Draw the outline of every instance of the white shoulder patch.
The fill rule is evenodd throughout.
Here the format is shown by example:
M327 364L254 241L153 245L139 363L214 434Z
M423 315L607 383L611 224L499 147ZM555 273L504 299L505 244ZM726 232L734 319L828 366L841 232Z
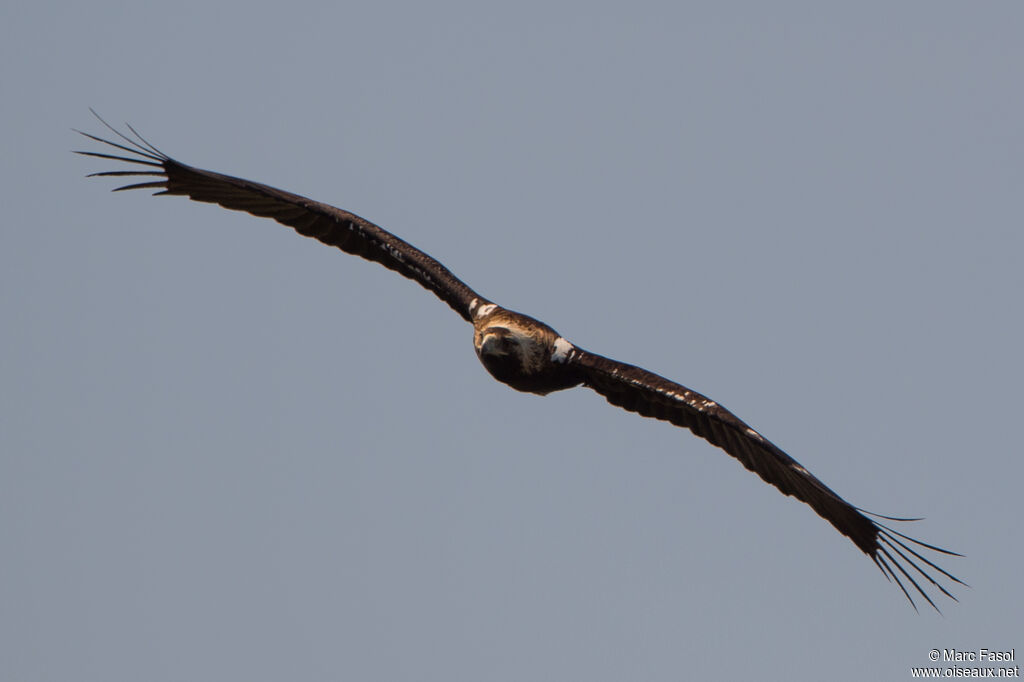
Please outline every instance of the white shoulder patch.
M562 337L558 337L554 343L554 349L551 357L551 361L557 363L563 363L567 361L570 353L574 350L574 346L572 344Z
M480 306L474 310L473 309L472 315L474 319L480 318L485 316L489 314L495 310L498 306L492 303L488 303ZM476 303L476 299L474 299L474 304Z

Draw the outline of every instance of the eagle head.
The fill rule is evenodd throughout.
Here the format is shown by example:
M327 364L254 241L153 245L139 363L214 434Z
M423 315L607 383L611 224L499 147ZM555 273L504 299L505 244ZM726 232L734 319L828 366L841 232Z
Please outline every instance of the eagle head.
M479 333L478 352L481 357L487 356L495 358L500 358L510 356L519 356L522 338L507 327L494 326L484 329Z
M505 383L513 383L515 378L530 373L530 347L532 339L506 326L495 325L484 328L476 334L475 344L478 357L487 370L497 379Z

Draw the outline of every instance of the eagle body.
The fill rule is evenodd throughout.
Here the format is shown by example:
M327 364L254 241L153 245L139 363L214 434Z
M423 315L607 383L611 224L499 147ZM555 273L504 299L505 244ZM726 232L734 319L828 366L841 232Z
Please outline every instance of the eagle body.
M260 183L186 165L161 152L128 126L134 138L98 119L121 140L117 143L85 132L81 135L108 146L102 151L79 151L83 155L132 164L127 169L98 172L95 176L150 176L149 180L119 187L115 190L154 189L156 194L181 196L272 219L322 243L379 264L425 287L473 326L475 354L492 377L516 390L541 395L578 386L594 390L614 406L687 429L728 454L781 492L804 502L872 559L888 580L894 581L916 610L911 588L937 610L937 606L921 584L956 599L929 571L955 583L964 583L921 553L927 551L950 555L955 553L915 540L875 520L908 521L869 514L847 502L777 446L717 402L648 370L582 350L559 335L552 327L529 316L508 310L482 297L431 256L371 222L345 210Z
M575 348L548 325L527 315L507 310L494 304L471 306L474 311L474 348L482 364L495 379L517 390L541 395L578 386L584 381L584 375L577 367L564 361Z

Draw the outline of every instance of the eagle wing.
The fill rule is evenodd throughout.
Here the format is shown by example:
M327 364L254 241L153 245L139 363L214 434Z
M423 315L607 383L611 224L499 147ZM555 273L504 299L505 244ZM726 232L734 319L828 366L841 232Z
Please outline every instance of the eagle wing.
M137 139L131 138L112 127L97 115L100 121L122 140L123 144L80 131L75 131L91 139L130 154L126 156L92 151L78 151L79 154L130 163L144 168L98 172L89 176L154 176L160 179L118 187L114 191L133 189L158 189L154 194L184 195L196 201L214 203L229 209L244 211L256 216L271 218L323 243L376 262L418 283L435 294L467 321L472 322L472 308L488 303L434 258L376 225L350 212L263 184L186 165L168 156L146 141L132 127L128 126Z
M602 395L612 404L641 415L667 421L687 429L736 458L748 469L782 492L806 503L871 557L886 577L894 580L912 604L916 605L901 579L901 575L937 610L936 605L911 573L917 574L950 598L956 599L926 571L927 566L959 584L964 583L909 546L907 542L932 551L955 556L961 555L910 538L866 516L864 512L843 499L783 451L718 403L694 391L641 368L613 360L574 347L568 360L583 372L583 384ZM894 521L912 520L878 517Z

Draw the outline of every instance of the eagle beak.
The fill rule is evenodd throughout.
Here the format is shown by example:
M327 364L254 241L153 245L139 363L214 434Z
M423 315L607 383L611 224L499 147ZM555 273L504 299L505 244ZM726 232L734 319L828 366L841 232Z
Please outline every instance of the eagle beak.
M486 355L505 355L506 351L502 348L501 339L498 334L493 333L489 333L484 335L481 341L480 350L481 354Z

